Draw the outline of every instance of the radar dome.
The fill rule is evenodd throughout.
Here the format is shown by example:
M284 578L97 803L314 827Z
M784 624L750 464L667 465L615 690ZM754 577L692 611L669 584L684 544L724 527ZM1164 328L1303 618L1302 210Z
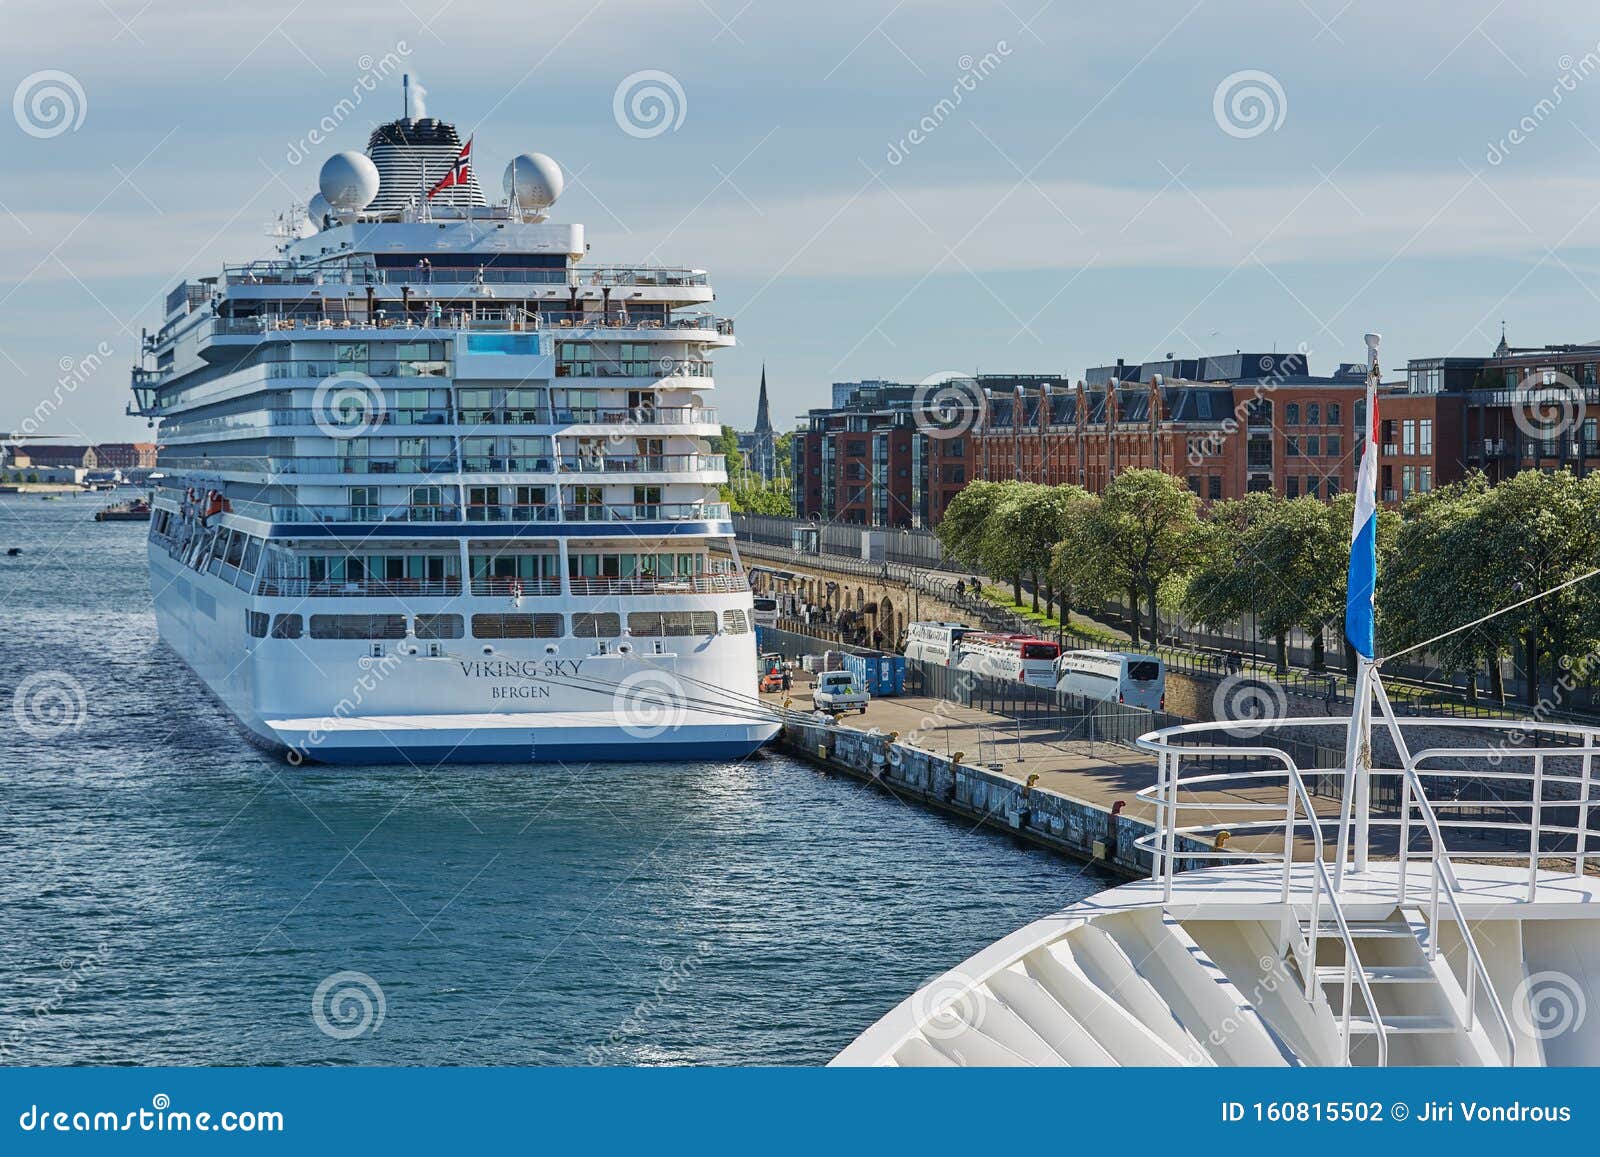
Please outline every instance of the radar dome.
M319 176L319 186L322 196L335 212L342 214L359 212L372 202L379 190L380 180L377 168L364 153L347 151L333 155L324 163Z
M333 209L323 194L317 193L312 196L307 205L307 216L315 231L319 231L325 228L328 223L327 218L333 214Z
M558 199L564 188L564 176L559 165L549 156L539 153L526 153L517 156L507 166L503 180L504 189L508 197L513 199L519 208L534 210L545 210Z

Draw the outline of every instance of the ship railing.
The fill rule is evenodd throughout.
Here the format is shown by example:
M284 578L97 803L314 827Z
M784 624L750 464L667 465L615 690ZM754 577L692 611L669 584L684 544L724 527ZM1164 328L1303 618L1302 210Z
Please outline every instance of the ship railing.
M746 576L735 574L704 574L692 576L658 576L640 575L624 577L602 576L582 576L569 578L571 594L588 596L601 595L721 594L749 592L750 586Z
M563 508L563 520L576 522L714 521L724 521L731 518L729 503L654 503L573 505Z
M1139 798L1156 805L1157 831L1136 841L1136 845L1152 853L1153 874L1162 885L1164 902L1172 903L1181 836L1185 841L1184 857L1193 860L1276 860L1282 863L1279 953L1294 952L1305 999L1313 1004L1327 998L1320 992L1317 968L1319 942L1326 934L1322 911L1326 904L1338 940L1344 948L1343 1001L1339 1024L1346 1065L1351 1064L1353 988L1359 989L1375 1031L1379 1066L1388 1064L1388 1035L1347 920L1340 906L1325 854L1322 828L1304 777L1289 754L1274 747L1172 742L1175 738L1204 734L1213 724L1194 724L1149 733L1139 738L1138 745L1157 754L1157 783L1137 793ZM1195 778L1230 781L1231 775L1182 778L1182 760L1208 757L1254 760L1266 764L1249 775L1271 785L1265 795L1276 797L1273 789L1281 778L1284 789L1283 803L1264 798L1258 803L1211 802L1204 809L1209 816L1216 811L1273 811L1273 825L1282 829L1282 852L1277 856L1259 851L1226 851L1224 845L1240 823L1205 831L1207 824L1183 824L1181 791L1193 789ZM1297 887L1293 869L1296 836L1303 830L1311 845L1310 895L1301 900L1308 912L1303 928L1294 917ZM1210 852L1191 851L1194 842L1211 835Z
M271 521L285 523L416 523L455 522L460 520L460 507L448 504L392 505L388 504L363 505L270 505L267 516ZM240 507L264 505L253 501L246 503L235 501L233 505L238 513L246 513Z
M718 411L712 408L688 406L640 406L628 407L572 406L556 406L554 414L556 424L588 425L712 425L718 423Z
M526 310L514 306L464 309L453 304L447 309L421 299L405 302L387 299L369 316L364 309L344 315L253 315L245 317L216 317L210 321L210 336L270 337L287 333L397 329L459 330L501 332L528 332L546 329L567 330L611 329L618 330L665 331L691 330L713 332L720 336L734 335L734 320L707 314L693 314L663 318L656 316L634 316L623 310L592 311Z
M327 263L311 267L273 261L243 264L224 264L223 271L225 285L321 285L466 284L479 280L495 284L563 285L571 288L594 287L704 287L710 283L706 271L648 266L602 266L566 269L501 269L490 266L454 268L435 265L426 270L411 266L381 269L364 262Z
M450 577L442 579L413 579L409 578L344 580L323 579L315 580L304 577L273 577L259 579L255 594L265 597L454 597L462 592L460 578Z
M713 362L691 359L657 358L626 362L586 361L559 361L555 367L557 378L614 378L655 379L671 377L713 377Z
M1303 717L1267 721L1223 720L1166 729L1140 737L1139 746L1158 755L1158 783L1138 794L1156 807L1158 830L1138 843L1152 853L1154 874L1169 896L1179 866L1249 861L1281 863L1287 885L1293 865L1334 869L1334 897L1364 877L1355 866L1385 859L1394 862L1394 903L1426 909L1431 919L1430 956L1437 956L1441 918L1457 924L1466 957L1467 1027L1477 1024L1481 1005L1501 1037L1495 1046L1506 1059L1517 1051L1508 1017L1466 920L1457 864L1487 860L1527 871L1523 898L1527 903L1587 872L1595 824L1594 764L1600 728L1530 719L1396 717L1380 684L1377 689L1384 720L1374 733L1372 766L1350 786L1342 746L1350 721L1345 717ZM1347 789L1366 800L1366 814L1353 824L1341 812ZM1287 806L1302 790L1325 805L1312 812ZM1431 744L1413 754L1406 735L1422 735ZM1324 833L1342 828L1355 838L1324 843Z
M551 577L477 576L471 580L471 593L476 596L501 596L510 597L557 596L562 593L560 578Z
M502 522L513 524L540 522L569 522L623 524L651 522L708 521L728 521L731 517L728 503L664 503L576 505L563 508L551 505L469 504L463 507L450 504L282 505L239 499L231 501L233 513L280 523L387 523Z

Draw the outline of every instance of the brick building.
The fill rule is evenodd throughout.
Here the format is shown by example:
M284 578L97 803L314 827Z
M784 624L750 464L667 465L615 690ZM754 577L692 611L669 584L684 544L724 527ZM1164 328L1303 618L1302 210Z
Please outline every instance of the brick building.
M156 466L157 446L152 443L101 443L93 448L99 470L111 470L152 469Z
M1488 356L1420 358L1409 361L1405 394L1385 402L1380 411L1386 423L1392 414L1397 420L1434 418L1431 463L1435 484L1447 483L1471 469L1482 469L1491 481L1498 481L1524 469L1570 469L1582 475L1600 465L1600 340L1581 344L1511 348L1503 335L1498 347ZM1404 427L1397 432L1396 467L1413 464L1404 452ZM1404 473L1394 476L1402 497L1405 483Z
M1257 491L1326 497L1353 486L1360 412L1364 396L1364 367L1347 364L1327 378L1308 375L1303 354L1233 354L1224 356L1093 367L1075 387L1058 382L991 392L973 450L977 477L992 481L1017 480L1078 484L1098 493L1114 475L1130 468L1157 468L1185 479L1192 490L1207 500L1234 498Z
M92 446L42 443L26 443L9 447L8 459L16 468L79 468L91 470L121 470L154 468L158 447L151 443L105 443Z
M833 406L809 410L790 444L795 508L798 516L826 521L890 527L930 527L937 524L950 500L972 477L970 435L976 407L936 420L928 411L929 386L873 380L833 384ZM974 381L1012 388L1018 379L995 374Z

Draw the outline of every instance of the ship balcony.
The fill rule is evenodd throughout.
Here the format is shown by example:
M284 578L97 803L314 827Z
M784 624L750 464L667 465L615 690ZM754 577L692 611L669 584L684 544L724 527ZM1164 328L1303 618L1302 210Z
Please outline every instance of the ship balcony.
M553 414L555 425L565 427L594 427L607 434L632 426L672 426L708 428L692 432L720 433L719 413L716 409L694 406L657 406L644 405L631 407L556 407Z
M222 286L241 287L294 285L417 286L481 282L493 285L521 285L558 286L570 289L596 288L709 288L709 278L705 270L650 266L603 266L556 269L501 269L493 268L447 269L435 266L427 270L410 267L378 269L368 261L348 260L308 266L281 261L269 261L224 265Z
M454 597L462 594L462 582L457 576L440 579L374 578L354 580L315 580L307 578L260 578L255 593L261 597L370 597L393 598L430 597Z
M697 594L745 593L750 590L747 576L735 574L703 574L690 577L637 575L628 577L602 576L569 577L566 593L579 596ZM522 579L504 577L473 578L471 585L472 594L482 596L555 596L563 593L558 578Z
M662 522L728 522L731 518L729 503L719 502L565 505L473 504L468 505L383 503L364 505L279 505L244 499L230 500L233 513L270 522L290 524L493 523L516 525L535 523L634 524Z
M168 471L196 473L233 473L306 476L308 483L316 476L411 476L432 478L460 474L626 475L638 480L722 482L726 477L726 456L721 454L694 454L569 456L557 457L545 454L530 456L466 456L458 467L454 457L418 457L396 456L338 457L311 456L295 457L227 456L192 458L163 458L158 465Z
M723 344L734 336L734 320L702 312L666 317L633 317L623 310L570 311L562 310L530 312L518 306L467 309L435 307L427 301L397 299L379 302L372 316L367 315L362 301L360 311L348 316L287 316L262 314L245 317L215 317L198 333L202 355L215 348L219 355L231 356L232 352L274 337L346 339L351 333L399 330L446 336L459 332L552 332L566 338L597 335L616 340L667 339Z

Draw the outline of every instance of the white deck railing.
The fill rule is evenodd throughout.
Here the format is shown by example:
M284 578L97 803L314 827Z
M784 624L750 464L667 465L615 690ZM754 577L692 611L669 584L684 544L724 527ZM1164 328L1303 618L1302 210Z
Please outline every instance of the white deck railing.
M1156 831L1138 842L1152 854L1152 873L1170 902L1180 863L1245 861L1281 864L1285 946L1293 946L1305 977L1313 972L1324 901L1346 953L1344 1016L1347 1048L1351 983L1360 984L1383 1052L1384 1030L1365 984L1345 915L1347 892L1371 903L1371 885L1351 868L1369 859L1394 861L1394 905L1417 905L1429 912L1428 958L1437 960L1441 916L1457 926L1465 955L1466 1029L1475 1027L1481 1000L1499 1033L1498 1052L1507 1063L1515 1063L1515 1035L1465 915L1454 862L1486 859L1527 867L1526 902L1534 902L1558 880L1583 875L1590 850L1598 728L1535 721L1397 717L1380 681L1373 681L1377 707L1364 791L1332 759L1301 768L1293 753L1333 752L1350 725L1344 717L1306 717L1272 721L1224 720L1165 729L1140 737L1138 745L1158 756L1158 782L1137 794L1156 809ZM1340 802L1347 797L1371 801L1353 825ZM1305 934L1290 917L1298 905L1311 913ZM1319 787L1335 790L1320 813L1313 803ZM1180 835L1213 847L1178 852ZM1413 753L1411 739L1428 743ZM1382 762L1372 754L1385 744Z

